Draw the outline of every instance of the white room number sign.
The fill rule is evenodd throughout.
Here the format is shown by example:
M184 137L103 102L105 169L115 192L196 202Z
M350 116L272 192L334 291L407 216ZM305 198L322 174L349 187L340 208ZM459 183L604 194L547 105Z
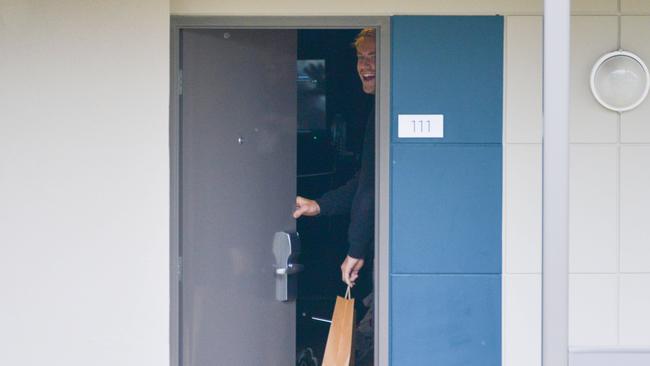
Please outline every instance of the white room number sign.
M398 117L398 138L444 138L444 117L442 114L426 115L410 115L400 114Z

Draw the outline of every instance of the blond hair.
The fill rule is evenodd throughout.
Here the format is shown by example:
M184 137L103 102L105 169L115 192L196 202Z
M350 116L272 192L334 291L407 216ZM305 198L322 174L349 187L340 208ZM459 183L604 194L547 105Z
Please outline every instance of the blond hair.
M374 28L363 28L357 35L352 45L354 48L358 48L359 44L365 39L369 38L373 38L376 39L376 29Z

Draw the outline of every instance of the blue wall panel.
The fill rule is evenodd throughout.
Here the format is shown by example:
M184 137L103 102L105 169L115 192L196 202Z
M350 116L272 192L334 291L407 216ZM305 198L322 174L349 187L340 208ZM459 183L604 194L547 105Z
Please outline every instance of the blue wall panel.
M410 276L398 275L392 277L392 360L391 365L480 366L497 366L501 364L501 340L500 275L462 275Z
M398 114L445 114L445 138L434 143L501 142L502 135L503 24L502 17L422 16L392 16L392 112L394 121ZM396 129L392 139L397 140Z
M401 144L395 146L392 151L393 171L392 240L394 247L391 258L393 273L501 273L501 221L502 153L500 145L451 145Z
M396 16L392 18L391 123L391 242L390 365L493 366L501 365L501 279L502 155L503 17ZM443 139L403 139L396 137L398 114L443 114L445 118L445 134Z

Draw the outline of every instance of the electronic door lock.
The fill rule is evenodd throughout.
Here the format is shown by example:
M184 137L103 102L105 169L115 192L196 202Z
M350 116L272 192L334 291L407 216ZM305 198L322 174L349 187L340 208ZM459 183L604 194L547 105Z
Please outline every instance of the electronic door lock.
M295 275L305 269L302 264L297 263L300 252L300 241L298 233L277 232L274 236L273 245L273 250L276 261L276 268L275 272L276 282L276 299L279 301L290 301L295 300L297 292L297 279Z

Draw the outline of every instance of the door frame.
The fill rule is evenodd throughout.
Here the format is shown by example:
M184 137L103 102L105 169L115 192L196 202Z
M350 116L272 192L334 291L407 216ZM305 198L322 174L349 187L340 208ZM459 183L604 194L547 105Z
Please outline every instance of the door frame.
M388 366L389 346L389 212L390 142L390 84L391 66L390 17L339 16L246 17L242 16L171 16L170 27L170 140L170 366L182 366L180 355L180 318L181 310L180 296L182 272L182 260L179 255L180 251L180 99L182 84L182 75L179 71L180 59L180 31L186 29L343 29L373 27L377 28L377 66L379 70L375 98L376 131L375 144L375 257L374 265L375 357L375 366Z

